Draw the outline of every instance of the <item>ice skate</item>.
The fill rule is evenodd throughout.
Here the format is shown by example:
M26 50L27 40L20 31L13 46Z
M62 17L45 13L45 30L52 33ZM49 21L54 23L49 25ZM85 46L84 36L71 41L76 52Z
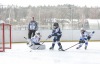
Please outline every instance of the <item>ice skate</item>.
M55 48L53 47L48 48L51 50L52 50Z
M81 47L76 47L76 49L79 49Z
M85 50L87 50L87 46L85 46Z
M58 49L60 51L65 51L62 47L61 45Z
M53 50L55 45L56 44L51 44L53 45L48 49Z

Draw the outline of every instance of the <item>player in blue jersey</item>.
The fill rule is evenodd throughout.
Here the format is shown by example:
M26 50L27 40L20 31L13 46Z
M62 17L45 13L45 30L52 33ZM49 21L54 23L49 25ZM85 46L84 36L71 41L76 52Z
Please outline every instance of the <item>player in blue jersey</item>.
M62 33L60 29L59 25L56 21L53 25L53 27L52 34L47 37L50 38L53 36L54 36L52 46L48 49L53 50L54 49L55 43L57 43L59 47L58 51L59 50L63 50L62 46L60 42L60 39L62 35Z

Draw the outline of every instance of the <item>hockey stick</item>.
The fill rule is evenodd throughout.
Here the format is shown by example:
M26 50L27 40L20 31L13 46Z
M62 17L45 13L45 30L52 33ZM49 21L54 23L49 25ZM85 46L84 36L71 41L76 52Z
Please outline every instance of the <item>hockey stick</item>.
M27 46L29 44L29 40L25 37L23 38L27 40ZM32 52L32 50L29 51ZM29 45L29 47L30 47L30 46Z
M79 44L80 43L77 43L72 46L70 46L70 47L65 49L64 51L69 49Z
M41 44L41 45L36 48L39 49L39 48L48 38Z
M29 44L29 40L25 37L24 37L27 41L27 46Z

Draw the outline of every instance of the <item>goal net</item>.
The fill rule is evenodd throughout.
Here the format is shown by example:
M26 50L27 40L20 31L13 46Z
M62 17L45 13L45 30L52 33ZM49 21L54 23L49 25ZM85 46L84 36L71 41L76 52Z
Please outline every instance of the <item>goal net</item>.
M11 25L9 24L1 23L0 26L0 52L4 52L6 48L7 49L11 49Z

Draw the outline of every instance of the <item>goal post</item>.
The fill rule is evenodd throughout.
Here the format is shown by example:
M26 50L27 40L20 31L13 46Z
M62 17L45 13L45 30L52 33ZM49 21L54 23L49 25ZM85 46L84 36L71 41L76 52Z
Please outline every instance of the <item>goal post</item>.
M11 38L11 25L9 24L1 23L0 26L0 52L4 52L6 48L7 49L11 49L11 43L12 45Z

